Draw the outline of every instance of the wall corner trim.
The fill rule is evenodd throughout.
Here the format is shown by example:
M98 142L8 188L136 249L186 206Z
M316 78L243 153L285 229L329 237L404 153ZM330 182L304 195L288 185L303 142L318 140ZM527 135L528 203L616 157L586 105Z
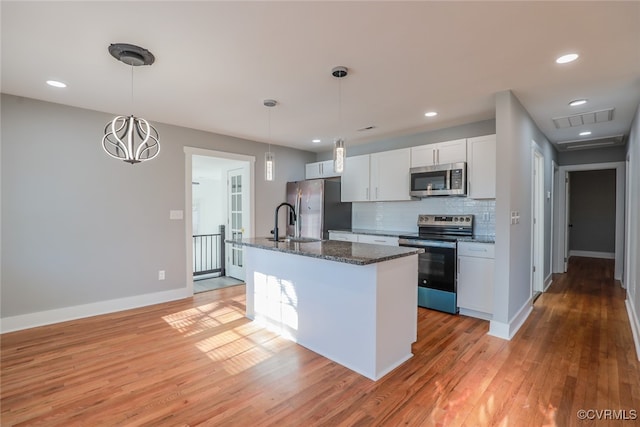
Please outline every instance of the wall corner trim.
M193 295L187 287L171 290L141 295L74 306L20 315L0 319L0 334L68 321L82 318L111 313L187 298Z
M507 323L491 320L488 335L507 340L511 340L522 326L532 311L533 307L531 297L522 307L514 317Z
M625 300L625 304L631 327L632 331L633 338L635 345L636 354L639 361L640 361L640 321L637 314L631 301L627 298Z

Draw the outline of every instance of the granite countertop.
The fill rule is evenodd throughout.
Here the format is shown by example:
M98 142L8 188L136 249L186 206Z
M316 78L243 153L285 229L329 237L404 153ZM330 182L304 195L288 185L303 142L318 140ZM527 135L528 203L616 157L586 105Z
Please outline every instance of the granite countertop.
M416 254L423 253L424 249L405 247L389 246L350 242L328 240L308 242L275 242L264 238L251 238L239 240L229 240L225 242L229 243L292 254L357 265L368 265Z
M385 231L380 230L368 229L363 229L354 228L350 229L341 229L329 230L329 232L337 232L355 234L361 234L382 236L393 237L398 237L402 235L412 234L412 232L402 231L389 231L385 230Z

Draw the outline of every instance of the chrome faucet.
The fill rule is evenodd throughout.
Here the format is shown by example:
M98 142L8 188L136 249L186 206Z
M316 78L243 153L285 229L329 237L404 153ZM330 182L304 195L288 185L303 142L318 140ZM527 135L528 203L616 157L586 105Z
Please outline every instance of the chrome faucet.
M297 219L295 209L292 205L286 202L284 202L276 207L275 212L275 217L273 233L274 237L274 241L277 242L279 237L278 228L278 217L279 209L284 206L289 207L289 224L294 225Z

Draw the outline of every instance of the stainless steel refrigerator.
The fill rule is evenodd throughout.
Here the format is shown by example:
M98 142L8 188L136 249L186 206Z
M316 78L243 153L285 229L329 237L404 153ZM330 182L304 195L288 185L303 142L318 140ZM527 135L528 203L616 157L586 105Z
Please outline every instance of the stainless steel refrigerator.
M287 183L287 202L295 207L297 218L296 224L287 226L287 235L309 238L328 239L328 230L351 229L352 206L351 202L341 202L341 189L339 180L331 179L313 179ZM298 226L299 234L295 233Z

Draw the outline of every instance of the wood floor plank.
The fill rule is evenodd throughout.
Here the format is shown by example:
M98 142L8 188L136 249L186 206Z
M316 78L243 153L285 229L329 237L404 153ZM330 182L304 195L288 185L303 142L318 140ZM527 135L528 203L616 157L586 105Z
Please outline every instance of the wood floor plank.
M613 279L613 261L571 257L568 274L554 275L552 287L537 299L530 318L510 342L487 335L489 322L418 308L418 340L413 347L414 357L375 383L292 342L286 341L244 317L244 285L202 293L184 300L1 335L0 422L2 426L42 425L59 426L115 425L136 426L401 426L631 426L633 421L608 419L580 421L576 416L578 409L640 411L640 370L624 305L625 292Z

